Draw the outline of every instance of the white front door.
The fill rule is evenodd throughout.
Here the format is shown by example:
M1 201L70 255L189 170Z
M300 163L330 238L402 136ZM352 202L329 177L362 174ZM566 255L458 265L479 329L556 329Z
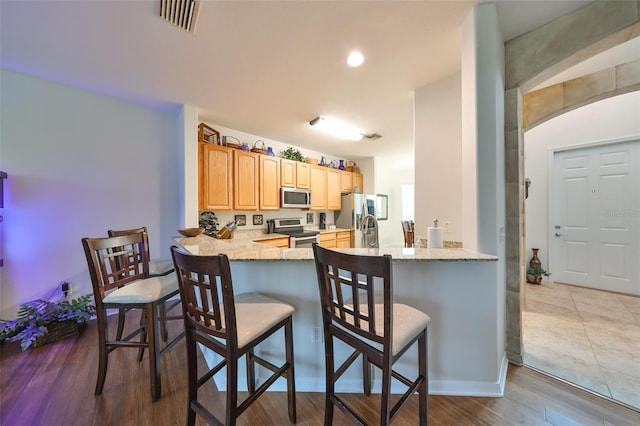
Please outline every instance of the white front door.
M549 266L553 281L630 294L640 295L640 141L634 141L561 151L554 153L549 192L550 224L550 252Z

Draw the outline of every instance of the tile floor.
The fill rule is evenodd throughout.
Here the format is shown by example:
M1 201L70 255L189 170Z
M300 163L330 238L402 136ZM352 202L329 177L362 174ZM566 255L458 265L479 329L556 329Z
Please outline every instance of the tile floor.
M640 297L625 295L544 281L541 285L525 284L525 303L523 314L524 364L640 410Z

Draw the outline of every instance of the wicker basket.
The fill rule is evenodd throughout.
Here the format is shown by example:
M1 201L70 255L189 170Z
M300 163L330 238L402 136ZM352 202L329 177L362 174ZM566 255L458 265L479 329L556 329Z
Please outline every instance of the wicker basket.
M221 144L220 137L220 133L213 128L201 122L198 127L198 139L200 142L204 142L216 144Z
M241 145L240 140L234 137L230 136L223 136L222 141L223 139L223 145L229 148L237 149L241 149ZM230 142L229 139L231 139L237 141L237 143L233 142Z
M58 341L71 336L78 334L79 328L77 321L73 320L69 320L65 321L61 321L52 323L47 325L48 334L36 339L32 346L37 347Z
M254 144L252 150L251 148L251 152L257 153L261 154L266 155L268 152L266 148L265 144L263 140L257 140ZM261 148L257 146L259 142L260 144L261 142Z

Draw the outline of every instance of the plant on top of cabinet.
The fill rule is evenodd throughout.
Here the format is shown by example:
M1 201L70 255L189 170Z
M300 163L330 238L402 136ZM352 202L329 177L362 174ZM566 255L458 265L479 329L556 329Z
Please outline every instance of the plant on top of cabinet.
M289 146L287 149L282 152L282 158L303 162L306 162L306 158L299 150Z

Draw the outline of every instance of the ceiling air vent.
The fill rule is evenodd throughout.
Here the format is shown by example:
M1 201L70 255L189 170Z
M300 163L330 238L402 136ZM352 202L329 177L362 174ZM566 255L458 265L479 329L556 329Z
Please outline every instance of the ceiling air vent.
M196 19L200 1L198 0L159 0L159 4L160 16L166 20L183 29L190 32L195 32Z

